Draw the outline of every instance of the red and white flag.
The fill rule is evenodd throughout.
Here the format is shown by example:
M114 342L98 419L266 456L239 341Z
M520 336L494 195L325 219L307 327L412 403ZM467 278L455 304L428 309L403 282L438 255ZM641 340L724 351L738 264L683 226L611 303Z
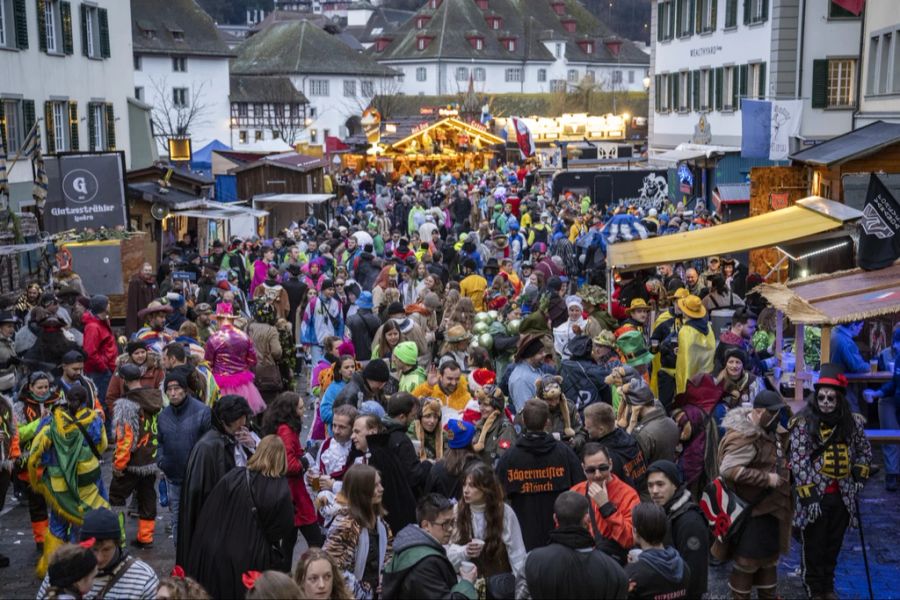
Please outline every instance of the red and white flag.
M834 0L834 3L845 9L855 15L859 15L862 11L864 6L865 0Z
M537 150L531 133L526 123L521 119L514 117L512 119L515 130L517 142L521 152L525 158L533 156Z

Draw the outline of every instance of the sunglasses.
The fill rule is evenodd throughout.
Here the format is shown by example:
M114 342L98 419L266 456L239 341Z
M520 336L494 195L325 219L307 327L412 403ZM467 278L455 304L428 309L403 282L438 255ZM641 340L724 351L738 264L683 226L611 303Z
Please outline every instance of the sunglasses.
M584 467L584 472L588 475L592 475L597 472L603 473L609 471L611 467L609 464L603 464L601 465Z

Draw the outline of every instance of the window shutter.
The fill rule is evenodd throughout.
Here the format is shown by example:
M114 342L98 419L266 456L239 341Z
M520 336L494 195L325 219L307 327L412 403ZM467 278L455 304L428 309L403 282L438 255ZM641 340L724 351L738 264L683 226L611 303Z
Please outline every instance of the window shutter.
M83 4L80 7L81 40L82 42L82 54L85 56L89 56L87 23L88 17L88 7Z
M17 49L28 49L28 35L27 16L25 2L27 0L13 0L13 9L15 25L16 45Z
M712 2L711 9L711 20L710 27L709 31L715 31L717 27L717 10L718 0L709 0Z
M660 112L661 101L660 94L661 91L660 86L660 75L654 75L654 106L656 113Z
M732 92L732 99L731 106L733 110L739 109L740 88L739 77L739 69L736 65L731 68Z
M703 31L703 23L702 19L703 13L703 6L704 0L695 0L696 2L694 7L694 11L695 31L699 33Z
M6 126L0 126L0 147L2 147L3 151L0 155L0 160L5 159L7 151ZM2 102L0 102L0 123L5 123L5 104Z
M758 94L760 99L765 99L767 95L766 82L766 74L767 66L765 62L764 62L759 65L760 74L759 79L759 87Z
M813 60L813 75L811 104L812 108L827 108L827 102L828 66L828 59Z
M727 28L736 26L737 21L736 17L737 7L737 0L726 0L725 23L725 27Z
M46 101L44 107L44 116L46 136L46 146L48 155L56 153L55 142L53 112L53 103L49 101Z
M751 0L743 0L743 23L746 25L750 23L751 13Z
M689 15L695 15L697 0L690 0L689 7ZM694 32L694 19L692 18L688 20L688 28L687 35L692 35Z
M663 19L664 7L665 6L661 1L657 6L657 37L658 41L664 40L664 23Z
M748 85L749 65L741 65L739 68L739 97L744 98L748 96Z
M680 98L681 100L680 91L680 73L672 73L673 81L673 93L674 99L673 104L673 108L677 110L681 110Z
M35 102L32 100L22 100L23 129L24 135L27 135L35 125L36 119Z
M100 53L102 58L111 58L111 51L109 30L107 9L98 9L99 32L100 42Z
M61 1L59 5L63 36L63 46L64 54L70 55L74 54L73 27L71 9L71 3L66 1Z
M105 112L106 120L107 147L106 149L110 151L116 150L116 139L115 124L114 105L111 103L107 103Z
M667 11L668 15L667 19L668 39L672 39L675 37L676 25L676 20L675 7L671 1L668 5Z
M47 50L46 29L45 10L45 0L36 0L37 14L37 29L39 45L39 49L45 53Z
M73 101L69 101L69 116L70 138L70 146L69 150L76 151L80 149L79 138L79 124L77 106L77 102Z
M89 103L87 109L88 143L89 141L88 148L91 151L96 151L100 149L95 138L96 125L95 112L96 103Z
M762 4L762 22L766 21L768 17L768 0L760 0Z
M721 111L723 107L723 85L724 77L723 79L724 69L721 67L715 69L715 109Z
M693 111L699 112L701 107L700 100L700 79L701 73L697 70L692 72L692 93Z

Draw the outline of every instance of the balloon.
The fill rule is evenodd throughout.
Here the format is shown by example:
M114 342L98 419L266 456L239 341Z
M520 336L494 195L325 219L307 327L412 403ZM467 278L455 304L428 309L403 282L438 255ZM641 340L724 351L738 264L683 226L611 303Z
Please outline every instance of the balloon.
M468 347L468 348L470 352L480 347L479 341L477 337L474 337L471 341Z
M507 323L507 331L509 335L513 335L518 334L521 324L521 319L513 319Z
M484 322L488 322L490 319L488 313L482 311L475 314L474 321L475 323Z
M487 333L489 327L488 323L481 321L483 322L476 322L473 327L473 332L477 335Z
M495 310L491 310L487 313L491 321L496 321L499 317L499 312Z
M366 232L362 231L358 231L353 234L353 237L356 238L359 247L362 247L366 245L373 245L374 241L371 235Z
M490 350L493 345L493 336L488 333L483 333L477 337L480 346L484 347L486 349Z

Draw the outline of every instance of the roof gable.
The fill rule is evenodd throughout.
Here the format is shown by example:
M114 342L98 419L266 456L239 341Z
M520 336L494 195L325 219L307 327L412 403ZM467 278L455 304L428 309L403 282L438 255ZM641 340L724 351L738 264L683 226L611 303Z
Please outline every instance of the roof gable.
M234 55L222 38L212 18L193 0L131 0L133 50L138 53L151 54L170 54L230 57Z
M900 142L900 124L877 121L868 125L800 151L790 156L791 160L812 165L831 166L872 154L885 147Z

